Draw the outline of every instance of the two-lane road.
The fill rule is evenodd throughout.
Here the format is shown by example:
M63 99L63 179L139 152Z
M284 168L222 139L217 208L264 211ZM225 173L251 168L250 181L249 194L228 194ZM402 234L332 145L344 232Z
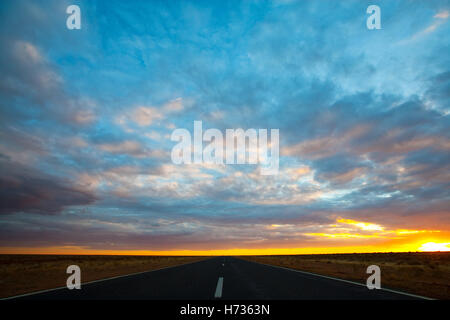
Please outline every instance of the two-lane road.
M85 284L78 290L59 289L20 297L22 299L142 299L157 300L161 299L206 300L212 299L245 300L249 299L253 300L266 299L274 300L311 299L413 299L418 297L382 290L370 290L365 286L288 269L264 265L231 257L214 257L206 260L174 267Z

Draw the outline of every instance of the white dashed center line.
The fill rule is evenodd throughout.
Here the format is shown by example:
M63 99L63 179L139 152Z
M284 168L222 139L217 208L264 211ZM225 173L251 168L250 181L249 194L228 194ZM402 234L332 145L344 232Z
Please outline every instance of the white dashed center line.
M222 296L223 281L223 277L219 277L217 284L217 285L215 293L214 298L221 298Z

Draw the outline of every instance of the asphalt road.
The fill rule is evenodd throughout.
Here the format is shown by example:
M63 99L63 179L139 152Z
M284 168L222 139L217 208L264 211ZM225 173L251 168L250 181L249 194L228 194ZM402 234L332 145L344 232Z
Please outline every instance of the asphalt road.
M80 290L59 289L31 295L23 296L17 299L31 299L35 300L48 299L146 299L157 300L161 299L204 300L216 299L237 300L253 300L268 299L272 300L325 299L363 300L392 299L414 299L415 297L382 290L370 290L364 286L287 269L264 265L230 257L216 257L207 260L169 268L97 282L82 285Z

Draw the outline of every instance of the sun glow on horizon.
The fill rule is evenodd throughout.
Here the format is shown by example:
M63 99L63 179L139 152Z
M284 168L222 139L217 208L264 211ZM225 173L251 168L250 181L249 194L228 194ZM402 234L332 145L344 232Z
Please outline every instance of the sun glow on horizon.
M297 230L299 235L308 237L308 241L302 242L262 244L259 246L242 244L238 247L230 243L229 247L216 248L210 246L191 248L187 246L163 250L139 248L121 249L95 249L88 246L69 246L27 247L0 247L0 254L47 254L78 255L150 255L165 256L223 256L246 255L283 255L316 254L362 253L385 252L413 252L450 251L450 231L444 230L395 228L385 225L373 223L367 221L363 222L349 219L338 218L335 224L321 225L318 232L304 232ZM296 227L296 224L283 224L279 222L264 226L265 230L279 234Z
M448 243L442 243L429 242L425 243L417 250L422 251L428 252L433 251L450 251L450 242Z

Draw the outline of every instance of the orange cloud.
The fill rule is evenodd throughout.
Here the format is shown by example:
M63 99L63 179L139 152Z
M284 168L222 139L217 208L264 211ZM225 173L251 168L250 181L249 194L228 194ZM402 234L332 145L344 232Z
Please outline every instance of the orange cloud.
M324 232L315 232L305 233L304 235L317 238L318 239L322 238L337 239L364 239L397 240L409 240L412 242L417 239L411 237L421 234L427 235L441 232L438 230L425 230L397 229L389 229L383 225L367 222L363 222L350 219L339 218L336 220L337 224L326 226ZM355 227L356 229L349 229L347 226Z
M371 223L359 222L354 220L348 219L344 219L340 218L342 219L337 219L337 222L340 223L353 225L363 230L370 231L380 231L384 230L384 227L380 226L381 225Z

